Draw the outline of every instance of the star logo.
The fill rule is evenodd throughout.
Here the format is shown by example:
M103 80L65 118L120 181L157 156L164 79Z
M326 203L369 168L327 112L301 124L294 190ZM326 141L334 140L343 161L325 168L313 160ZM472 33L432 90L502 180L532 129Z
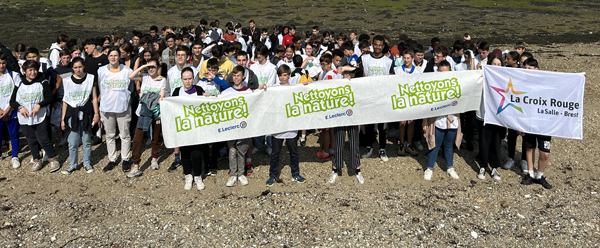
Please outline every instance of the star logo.
M492 86L490 86L493 90L497 92L502 98L498 108L497 115L501 113L503 111L510 106L511 106L520 112L523 113L523 111L521 107L519 107L512 103L506 103L508 104L504 105L506 98L504 94L509 92L510 89L512 93L516 95L520 95L528 92L517 91L514 89L511 78L510 80L509 78L508 84L506 90Z

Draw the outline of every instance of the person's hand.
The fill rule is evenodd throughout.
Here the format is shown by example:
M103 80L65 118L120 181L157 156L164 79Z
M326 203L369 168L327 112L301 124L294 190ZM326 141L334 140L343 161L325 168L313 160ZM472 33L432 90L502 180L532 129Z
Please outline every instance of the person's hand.
M140 92L139 94L139 98L141 98L143 94L143 93Z
M32 110L30 114L30 116L34 116L39 112L40 108L41 108L39 104L37 104Z
M0 109L0 118L3 118L6 113L4 110Z
M101 95L98 95L97 98L97 99L98 104L101 100Z
M305 85L309 85L309 83L310 82L306 81L302 84Z
M266 89L267 87L267 85L265 84L261 84L259 87L259 89Z
M205 91L202 95L206 97L209 97L210 95L210 93L206 92Z
M520 136L525 136L525 133L521 132L522 131L517 131L517 134Z
M426 132L427 132L428 128L428 126L423 126L423 131Z
M27 117L29 116L29 113L25 107L21 107L19 111L22 116Z
M65 128L65 124L64 120L61 120L61 130L63 130L64 131L66 127Z
M482 66L480 61L477 65L477 69L480 70L482 69Z
M95 124L101 125L100 119L100 115L98 114L94 114L93 122L93 126Z
M208 71L204 74L205 78L212 80L215 78L215 74L213 73L214 72Z

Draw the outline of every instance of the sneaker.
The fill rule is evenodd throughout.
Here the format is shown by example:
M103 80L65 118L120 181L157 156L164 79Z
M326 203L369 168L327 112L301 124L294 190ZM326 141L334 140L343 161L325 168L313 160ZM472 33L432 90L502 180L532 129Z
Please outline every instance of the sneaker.
M361 157L364 158L369 158L371 157L373 152L373 148L369 147L368 146L365 152Z
M46 150L41 150L42 155L41 153L41 155L43 159L44 163L45 162L49 160L48 156L45 151Z
M521 182L522 185L531 185L533 183L534 179L528 174L526 174L523 178Z
M156 160L152 159L151 163L151 167L155 170L159 170L160 168L158 161L159 160Z
M364 178L361 172L358 172L356 175L356 177L358 181L360 184L364 184Z
M266 150L265 150L268 155L271 156L272 150L272 148L266 148Z
M292 182L303 183L305 182L305 177L304 179L301 175L297 174L299 175L292 176L292 180L291 180Z
M328 182L331 183L335 183L336 179L337 179L338 175L336 172L332 171L329 177L329 178Z
M181 166L181 161L176 159L171 165L168 169L167 171L170 172L174 172L177 168Z
M217 176L218 171L216 170L218 169L210 169L207 175L208 176Z
M115 167L116 167L117 163L112 161L108 161L110 162L103 168L103 172L107 172L111 170Z
M454 168L449 168L447 171L447 173L451 178L456 179L460 179Z
M386 154L386 150L384 149L380 149L379 154L381 161L386 162L389 160Z
M138 177L138 176L142 175L142 171L138 168L132 168L128 174L127 175L128 178Z
M527 161L525 160L521 160L521 165L523 173L527 174L528 172L528 168Z
M245 186L249 184L247 177L243 175L242 175L238 177L238 180L242 186Z
M480 168L478 175L477 173L477 178L481 180L484 180L485 178L486 171L485 168Z
M306 140L305 139L301 139L300 143L301 147L305 147L306 145Z
M146 143L145 141L145 146L151 146L152 141L153 140L149 138L150 139L147 139Z
M132 164L130 160L123 160L122 163L122 170L123 172L127 172L131 170L131 166Z
M266 183L266 186L269 187L273 186L276 181L276 178L274 177L269 177L269 178Z
M234 176L230 176L226 184L227 187L232 187L234 186L238 179L238 177Z
M414 143L414 147L419 151L423 151L424 149L424 148L421 143L422 142L416 141L414 142L412 143Z
M194 179L195 183L196 181L197 189L200 190L204 190L205 188L205 184L204 184L201 176L195 176Z
M495 180L500 181L501 179L500 175L495 167L493 170L492 168L491 177Z
M403 144L399 144L398 147L398 151L397 155L400 156L407 156L408 154L406 152L405 148Z
M542 185L545 189L552 189L552 185L549 184L546 180L544 176L542 176L542 177L538 179L534 179L533 181L534 183Z
M193 178L194 179L192 175L191 174L187 174L186 176L185 174L185 181L184 190L191 190L193 182Z
M84 168L88 174L93 172L94 170L92 166L90 165L84 165Z
M102 138L95 135L92 135L92 145L94 146L99 144L102 143Z
M412 156L418 156L418 152L411 146L413 145L407 144L406 145L406 149L405 147L406 152L407 152Z
M15 169L19 168L21 166L20 159L19 161L18 157L14 157L11 159L12 167Z
M508 170L512 169L512 168L514 165L514 160L512 158L508 158L506 162L503 166L502 168L506 170Z
M52 159L49 159L50 163L50 173L52 173L58 171L60 168L61 167L59 162L57 158L56 157Z
M69 175L76 170L76 168L70 167L65 170L60 173L64 175Z
M316 155L317 157L326 161L328 161L332 158L329 153L327 156L324 155L324 151L322 150L316 153Z
M246 172L246 176L251 176L253 172L253 167L251 162L246 162L245 165ZM216 176L216 173L215 174Z
M432 176L433 170L432 170L428 168L428 169L425 170L424 175L424 179L429 181L430 179L431 181Z
M253 155L259 152L261 150L256 147L253 147L252 152Z
M32 165L31 172L36 172L40 170L41 168L41 162L38 160L33 160Z

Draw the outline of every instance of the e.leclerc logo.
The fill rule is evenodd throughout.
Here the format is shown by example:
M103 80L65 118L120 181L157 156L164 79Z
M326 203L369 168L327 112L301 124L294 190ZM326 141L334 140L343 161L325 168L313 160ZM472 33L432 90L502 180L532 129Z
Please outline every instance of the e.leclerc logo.
M221 132L225 132L241 128L241 129L245 129L248 125L247 122L243 121L239 123L241 124L229 126L227 127L218 128L218 132L221 133Z
M346 116L349 117L353 115L353 110L351 109L349 109L344 112L339 113L330 115L325 115L325 119L327 120L335 118L342 117Z
M442 109L449 107L453 107L458 105L458 101L455 101L451 102L451 103L436 107L431 108L431 111L434 111Z
M350 109L349 108L346 112L347 117L348 116L352 116L353 115L353 111Z

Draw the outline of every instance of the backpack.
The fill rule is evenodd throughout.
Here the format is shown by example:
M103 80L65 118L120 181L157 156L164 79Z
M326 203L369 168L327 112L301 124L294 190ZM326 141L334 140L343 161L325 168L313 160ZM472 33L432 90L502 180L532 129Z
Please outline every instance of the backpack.
M313 80L306 72L306 74L302 72L304 70L300 68L298 68L293 71L291 76L293 77L297 74L300 74L300 78L298 84L310 83L314 81Z
M214 41L219 42L221 39L219 34L216 30L212 30L210 34L210 37L212 41Z

